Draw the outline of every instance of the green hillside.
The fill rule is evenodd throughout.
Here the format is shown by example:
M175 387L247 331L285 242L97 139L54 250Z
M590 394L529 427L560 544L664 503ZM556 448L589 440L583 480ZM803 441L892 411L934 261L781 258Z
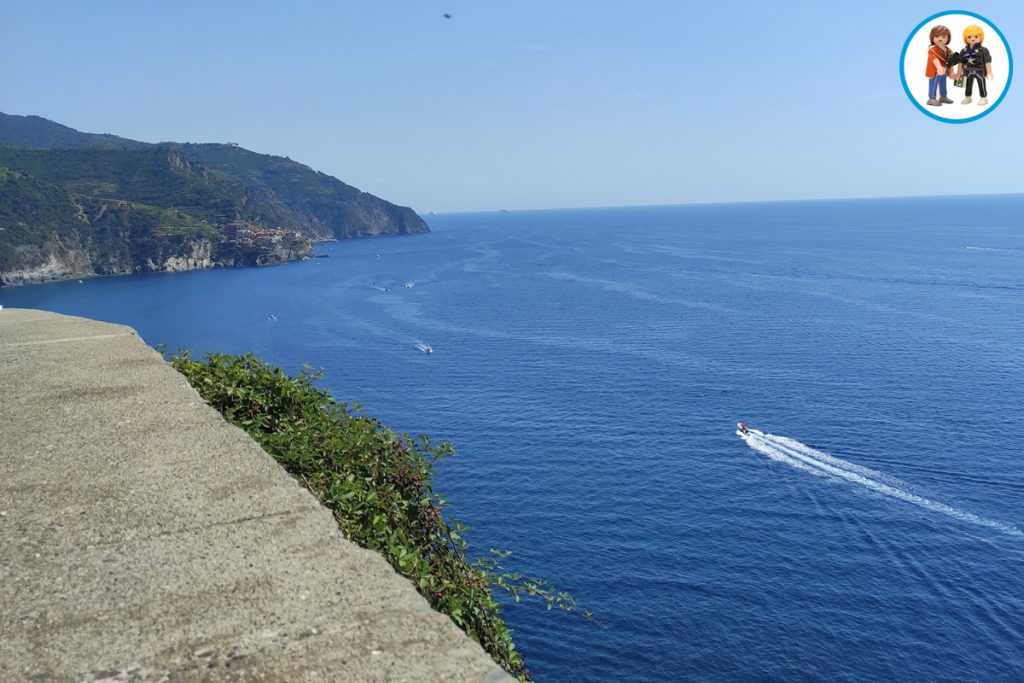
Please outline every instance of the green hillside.
M50 150L0 147L0 165L23 172L43 181L64 187L70 195L121 200L156 207L177 209L204 223L220 225L238 221L248 221L268 226L285 225L294 222L292 218L265 201L251 195L242 183L221 172L210 169L184 158L180 152L172 148L155 146L140 150L122 150L99 148L61 149Z
M113 151L151 150L157 148L176 148L185 159L219 171L242 184L252 197L259 200L264 211L268 205L274 207L273 216L283 224L289 225L315 239L341 238L430 232L428 226L411 208L398 206L348 185L337 179L287 158L257 153L233 144L162 143L155 145L106 134L84 133L37 116L19 116L0 113L0 145L52 150L63 149L104 148Z
M289 159L253 152L232 144L149 144L106 134L83 133L39 117L0 114L0 181L4 190L0 203L0 285L82 275L274 262L307 255L313 240L427 232L429 228L411 208L399 207Z
M77 239L77 232L80 222L76 217L76 210L68 195L61 187L13 170L0 165L0 272L14 267L19 263L18 249L40 249L51 240Z
M38 116L22 116L10 115L0 112L0 144L37 148L54 149L69 149L87 147L106 147L118 149L142 149L150 144L123 138L109 134L100 134L84 133Z
M289 212L304 229L314 234L344 238L372 235L417 233L429 230L421 218L409 208L397 206L348 185L333 177L286 158L256 153L237 146L224 144L186 144L179 147L186 157L223 172L240 181L255 194Z

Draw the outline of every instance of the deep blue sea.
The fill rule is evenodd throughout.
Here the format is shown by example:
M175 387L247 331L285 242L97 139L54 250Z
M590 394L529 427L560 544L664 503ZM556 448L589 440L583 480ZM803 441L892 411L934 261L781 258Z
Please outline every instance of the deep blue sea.
M253 352L295 372L305 363L326 368L324 384L341 400L355 399L395 429L452 441L461 455L440 464L436 481L477 552L494 546L514 551L509 565L568 590L606 626L526 604L504 610L535 675L540 681L999 681L1024 680L1024 196L843 201L431 215L429 235L324 244L328 258L266 268L118 277L0 290L4 306L34 307L131 325L150 343L205 351ZM738 419L759 430L743 440L735 432Z

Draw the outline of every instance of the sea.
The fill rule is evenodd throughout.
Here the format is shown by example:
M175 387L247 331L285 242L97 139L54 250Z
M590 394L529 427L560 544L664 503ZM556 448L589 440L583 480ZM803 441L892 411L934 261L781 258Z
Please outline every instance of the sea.
M321 244L323 257L274 267L112 277L0 290L3 306L37 308L134 326L149 344L207 352L251 352L296 373L305 364L324 369L321 385L397 430L452 442L460 455L437 464L436 488L449 501L448 514L466 525L472 554L509 549L506 566L569 592L595 619L505 600L503 612L537 681L1022 681L1024 669L1024 195L794 202L466 213L429 216L430 234Z

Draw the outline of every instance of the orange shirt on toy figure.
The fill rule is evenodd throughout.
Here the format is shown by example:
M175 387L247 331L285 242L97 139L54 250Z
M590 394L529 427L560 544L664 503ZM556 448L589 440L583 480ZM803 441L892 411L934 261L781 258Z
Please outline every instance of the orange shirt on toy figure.
M937 60L943 65L943 70L945 70L948 56L951 52L950 48L946 47L940 47L934 44L929 47L927 66L925 76L928 78L932 78L939 74L939 72L934 62Z

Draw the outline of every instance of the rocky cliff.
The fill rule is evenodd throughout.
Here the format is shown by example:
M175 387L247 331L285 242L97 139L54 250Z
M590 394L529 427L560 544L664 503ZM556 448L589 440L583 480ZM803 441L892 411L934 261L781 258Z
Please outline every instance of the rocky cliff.
M311 257L313 242L307 238L297 237L285 244L268 243L262 246L239 249L239 245L225 242L214 243L205 238L186 240L179 245L178 253L145 257L141 263L121 260L98 261L94 252L80 244L77 239L55 239L41 247L31 246L19 249L19 264L0 272L0 287L27 284L33 284L103 275L129 274L143 272L180 272L212 268L272 265Z

